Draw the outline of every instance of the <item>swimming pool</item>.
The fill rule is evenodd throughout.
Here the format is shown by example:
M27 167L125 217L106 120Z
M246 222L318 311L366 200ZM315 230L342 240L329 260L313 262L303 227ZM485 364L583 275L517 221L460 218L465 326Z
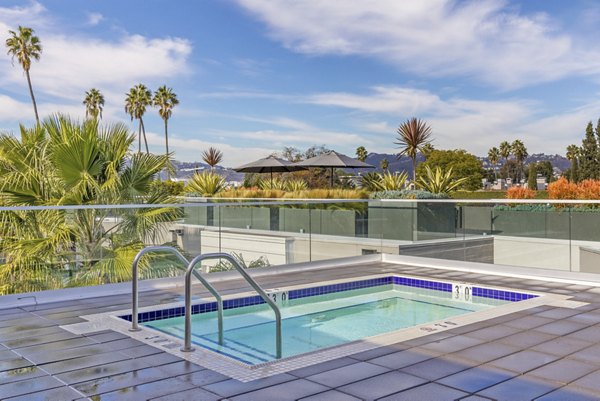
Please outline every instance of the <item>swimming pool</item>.
M532 294L474 286L467 284L425 280L407 277L389 276L376 278L282 291L273 291L269 294L280 305L282 316L282 357L287 358L309 353L432 322L440 327L455 324L444 320L474 312L484 311L499 306L536 297ZM272 312L259 296L247 296L224 301L224 344L218 344L216 302L206 302L193 305L192 341L198 346L228 357L248 365L259 365L275 360L275 324ZM181 339L184 331L182 307L140 313L138 319L143 325ZM131 321L131 314L120 317Z

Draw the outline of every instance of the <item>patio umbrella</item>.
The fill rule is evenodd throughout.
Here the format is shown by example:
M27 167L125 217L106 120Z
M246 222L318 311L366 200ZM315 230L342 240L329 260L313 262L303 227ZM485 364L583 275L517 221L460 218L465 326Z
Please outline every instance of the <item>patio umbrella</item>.
M331 168L331 187L333 187L333 172L334 168L352 169L357 168L374 168L376 167L366 163L339 153L334 151L330 151L295 164L298 166L307 167L316 167Z
M253 162L232 169L237 172L252 173L270 173L271 183L271 187L273 180L273 172L291 172L295 171L306 170L306 168L298 166L298 165L283 159L281 159L271 155Z

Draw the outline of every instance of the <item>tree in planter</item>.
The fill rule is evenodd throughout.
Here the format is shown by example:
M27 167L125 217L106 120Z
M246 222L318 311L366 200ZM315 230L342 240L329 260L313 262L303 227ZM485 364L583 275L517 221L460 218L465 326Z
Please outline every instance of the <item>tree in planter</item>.
M599 178L600 164L598 160L598 144L594 134L592 122L590 121L587 126L585 136L582 141L582 145L580 149L579 160L578 179L581 180Z
M578 164L578 160L580 156L580 148L573 144L572 144L567 147L566 158L571 162L571 166L569 179L573 182L578 182L579 180Z
M211 167L211 170L222 161L223 155L223 153L219 150L213 147L211 147L207 150L202 152L202 157L203 161Z
M389 162L388 162L387 158L383 158L380 163L380 167L384 173L387 172L389 166Z
M31 130L21 126L21 140L9 134L0 135L0 202L6 206L93 205L140 203L140 209L95 209L15 211L0 212L0 243L5 259L0 265L0 294L58 288L68 285L87 285L123 281L131 279L131 265L136 254L147 243L154 243L165 234L166 224L180 217L180 210L170 207L144 208L143 202L157 204L174 202L173 198L161 192L152 192L151 185L156 175L165 165L166 159L162 156L128 153L135 138L123 124L113 124L101 128L95 120L87 120L81 124L62 116L54 116ZM140 273L148 277L160 277L175 271L170 263L149 263L146 258L140 265ZM105 228L106 217L112 217L113 228ZM72 273L68 280L64 272Z
M434 150L426 161L420 164L417 170L418 176L426 176L425 166L429 166L433 171L438 166L443 172L452 171L452 179L457 180L464 178L467 180L462 180L459 189L470 190L476 190L481 188L483 176L481 162L473 155L463 150Z
M528 167L528 189L533 190L537 190L537 167L536 163L530 163Z

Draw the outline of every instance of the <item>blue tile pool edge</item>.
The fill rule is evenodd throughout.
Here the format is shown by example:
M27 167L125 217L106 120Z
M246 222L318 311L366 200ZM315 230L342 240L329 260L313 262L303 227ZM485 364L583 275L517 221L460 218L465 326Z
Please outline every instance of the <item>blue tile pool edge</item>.
M445 292L453 292L453 283L395 276L384 277L306 288L287 291L289 300L332 293L393 284L403 286L428 289ZM501 290L477 286L472 286L472 296L512 302L517 302L537 297L538 295L505 290ZM138 313L138 322L143 323L155 320L184 316L185 308L181 306L161 310ZM237 308L266 303L259 295L227 300L223 300L223 309ZM206 302L192 305L192 314L212 312L217 310L217 302ZM118 316L118 317L127 321L131 321L131 314Z

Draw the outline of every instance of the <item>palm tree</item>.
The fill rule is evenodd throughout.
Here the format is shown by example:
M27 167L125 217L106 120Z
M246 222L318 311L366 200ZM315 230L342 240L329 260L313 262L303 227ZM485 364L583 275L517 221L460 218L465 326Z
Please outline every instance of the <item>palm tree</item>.
M505 165L508 160L511 154L511 146L509 142L508 141L504 141L500 143L499 148L499 150L500 156L504 159Z
M398 154L399 159L402 155L406 155L412 159L413 171L413 182L416 182L417 152L426 144L431 142L430 138L431 134L431 127L421 120L413 117L400 125L397 130L398 136L398 141L394 143L400 146L401 150Z
M387 158L385 158L380 161L380 167L384 173L385 172L386 172L389 166L389 162L388 162Z
M179 104L179 100L178 100L176 95L171 88L167 88L165 84L156 90L154 94L153 101L153 105L159 108L159 116L163 119L164 123L165 136L166 154L167 159L169 157L168 134L168 121L172 114L172 111L175 106Z
M366 159L368 155L368 154L364 146L359 146L356 150L356 155L358 160L364 162Z
M523 163L525 159L526 159L528 155L527 150L522 141L516 139L511 145L511 150L513 155L514 155L518 165L519 170L519 183L521 179L523 171Z
M203 161L211 167L211 171L218 163L220 163L223 157L223 155L221 151L215 148L211 147L206 151L202 151L202 157Z
M5 206L119 204L139 203L160 204L172 203L174 199L162 191L153 191L151 184L167 162L163 155L130 154L129 149L135 138L124 124L113 124L100 128L96 120L88 119L81 124L61 116L55 116L30 129L21 126L21 139L9 134L0 134L0 202ZM147 243L153 243L166 234L166 223L173 221L181 215L177 209L164 206L157 208L121 209L78 209L70 210L0 211L0 248L4 254L0 264L0 294L65 287L65 267L73 274L68 285L97 284L131 279L131 265L136 254ZM173 265L146 263L141 267L149 277L162 277L173 272ZM111 228L105 227L106 218L112 216L117 224Z
M492 164L494 171L495 178L497 181L497 164L500 158L500 152L498 148L494 147L492 147L488 152L488 159L491 164Z
M86 118L90 117L97 121L98 118L102 119L102 112L104 105L104 97L100 91L97 88L93 88L85 93L85 97L83 103L86 108Z
M33 29L27 27L19 26L17 32L9 30L10 37L6 41L6 45L8 49L8 55L11 55L14 62L15 57L24 70L27 78L28 86L34 109L35 117L38 125L40 122L35 99L32 87L30 75L31 59L39 60L42 51L42 47L39 38L33 35L34 31Z
M580 148L576 145L572 144L567 147L566 157L571 163L570 179L573 183L578 181L578 159L580 155Z
M148 145L143 120L143 116L146 110L146 107L151 104L152 94L150 90L144 85L140 83L132 88L130 90L126 95L125 106L125 111L131 116L131 120L135 119L139 119L138 134L138 153L141 153L141 135L143 134L144 141L147 155L149 152Z

